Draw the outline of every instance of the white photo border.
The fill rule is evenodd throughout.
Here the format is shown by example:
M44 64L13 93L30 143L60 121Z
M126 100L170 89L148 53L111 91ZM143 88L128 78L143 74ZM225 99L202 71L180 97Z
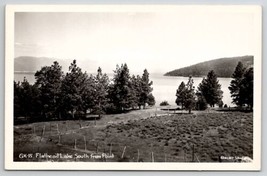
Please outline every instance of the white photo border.
M5 30L5 169L10 170L182 170L224 170L228 171L235 170L243 171L247 170L254 171L259 171L261 168L261 126L262 100L261 96L262 88L262 10L261 6L255 5L6 5ZM13 91L14 69L14 37L15 33L14 29L15 15L16 12L143 12L166 11L176 11L181 10L187 11L194 10L204 11L208 10L212 11L228 13L232 12L239 13L252 13L254 16L254 52L254 101L253 124L253 161L250 163L124 163L102 162L27 162L13 162L13 142L14 138L13 129Z

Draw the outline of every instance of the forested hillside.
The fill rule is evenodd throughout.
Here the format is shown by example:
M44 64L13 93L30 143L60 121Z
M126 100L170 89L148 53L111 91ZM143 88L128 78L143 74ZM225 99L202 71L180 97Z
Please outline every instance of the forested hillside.
M168 76L183 76L187 77L191 75L196 77L201 76L205 76L210 70L214 70L214 71L218 77L231 77L234 71L236 66L239 61L246 67L250 67L253 66L253 56L241 56L239 57L235 57L223 58L202 62L197 64L182 68L171 71L163 75Z

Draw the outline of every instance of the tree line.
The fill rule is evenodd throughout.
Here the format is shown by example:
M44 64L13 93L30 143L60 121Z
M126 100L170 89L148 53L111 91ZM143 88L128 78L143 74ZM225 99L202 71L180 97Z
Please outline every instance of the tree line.
M189 79L187 83L181 82L176 92L176 104L182 108L180 109L187 109L190 114L192 109L201 110L205 110L208 106L213 107L216 105L223 108L223 102L222 100L223 96L223 92L221 89L221 84L219 84L219 79L218 81L217 76L213 70L210 70L207 75L198 86L197 90L195 92L194 81L190 75ZM232 99L232 103L236 104L240 109L244 106L252 110L253 108L253 67L247 68L243 66L242 62L238 62L238 63L232 76L232 80L229 87L228 87L230 91ZM227 105L224 106L227 107Z
M155 99L152 93L153 88L152 87L153 82L149 80L149 74L146 68L142 76L130 74L127 64L118 65L114 71L114 76L112 80L106 75L108 74L103 73L101 68L99 67L95 76L86 72L83 72L81 68L77 66L76 60L73 60L69 67L69 71L65 74L63 73L62 68L56 60L52 65L43 67L35 73L35 84L30 84L25 77L22 82L14 82L14 117L38 118L42 118L47 120L52 119L60 119L85 117L89 113L99 115L107 113L120 113L132 109L140 108L155 104Z

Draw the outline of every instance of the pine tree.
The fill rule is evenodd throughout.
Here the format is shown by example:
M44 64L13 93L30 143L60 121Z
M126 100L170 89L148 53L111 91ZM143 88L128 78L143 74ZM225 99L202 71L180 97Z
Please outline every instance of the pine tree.
M38 116L39 112L40 109L38 100L39 96L39 92L37 87L35 85L31 85L27 80L25 77L24 78L23 82L17 82L19 83L14 82L14 115L15 117L22 116L26 118L27 120L35 116Z
M191 76L190 75L188 82L185 87L186 87L185 92L185 99L184 104L186 111L187 109L190 115L192 109L195 107L196 99L194 88L193 83L194 85L194 82Z
M95 102L94 106L93 108L96 113L100 116L100 114L104 114L105 112L105 108L108 102L107 95L108 97L109 79L107 75L102 73L102 69L99 67L97 71L97 74L95 78L96 84L95 83L96 91L94 96Z
M133 105L132 109L135 109L135 107L139 107L139 109L141 109L141 105L140 101L141 97L141 79L139 75L135 76L136 75L132 75L131 79L132 91L131 90L132 94L132 97Z
M181 82L181 83L178 88L176 92L176 103L177 105L181 105L181 109L185 109L184 108L189 111L190 114L191 112L191 111L194 107L195 106L196 98L194 90L194 85L193 87L194 82L191 76L190 76L188 81L186 85L184 82Z
M245 72L245 68L243 66L242 62L238 62L238 63L232 76L233 80L231 82L229 87L228 87L230 91L231 95L231 96L233 100L232 102L239 106L242 106L244 104L244 100L243 99L241 95L240 97L240 92L241 82L243 78Z
M16 83L18 82L14 81L14 105L13 103L14 107L14 116L15 118L21 116L22 113L21 110L22 112L21 107L22 109L21 104L22 103L20 99L20 98L22 91L21 92L20 82Z
M222 99L223 90L222 92L221 89L221 85L219 84L219 80L218 80L216 75L212 69L207 75L206 79L205 77L199 85L198 90L204 97L207 103L212 107L214 107L214 105L219 103Z
M147 70L148 69L145 69L142 76L141 81L141 98L140 100L141 106L142 104L145 109L146 104L150 103L149 102L149 97L150 95L150 99L151 99L153 95L151 93L153 90L154 89L150 86L152 86L153 82L149 80L149 74Z
M86 91L86 83L88 75L87 74L82 72L81 68L78 67L75 60L74 59L69 68L69 73L67 73L62 82L62 93L63 99L62 99L64 111L70 111L72 115L72 118L76 118L75 117L76 112L85 110L83 108L84 100L82 94L83 96L84 91Z
M110 85L109 93L109 97L111 101L112 104L116 107L117 111L123 111L131 107L132 106L132 102L128 100L130 100L132 95L131 94L132 86L130 81L130 77L129 70L127 64L122 64L120 68L117 64L116 70L114 71L113 84Z
M93 75L89 75L86 73L84 73L85 80L81 86L82 89L80 90L81 98L82 98L81 101L80 109L82 110L84 115L86 116L88 109L91 113L94 110L97 103L96 102L96 98L97 90L95 77Z
M176 103L178 106L181 105L181 109L184 109L185 100L186 88L184 81L183 83L182 81L178 88L176 92L176 98L177 96L176 101Z
M243 78L240 83L240 92L239 96L242 102L247 105L250 109L251 111L253 108L253 68L249 68L244 74Z
M35 85L39 88L40 92L40 99L42 106L43 115L47 118L57 117L59 114L60 104L61 90L61 86L63 75L62 68L56 61L50 66L46 66L41 68L41 70L40 70L35 73L35 77L36 81Z
M151 92L148 96L147 103L149 106L154 106L156 102L155 99L155 98Z

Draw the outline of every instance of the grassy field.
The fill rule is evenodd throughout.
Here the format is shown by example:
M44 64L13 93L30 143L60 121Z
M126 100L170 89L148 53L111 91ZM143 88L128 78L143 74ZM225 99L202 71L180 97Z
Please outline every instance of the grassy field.
M106 115L95 123L89 120L77 121L72 120L64 121L43 122L14 126L14 161L80 161L134 162L232 162L236 162L235 158L230 157L243 157L247 156L253 158L253 113L231 112L195 112L192 114L169 114L163 111L152 109L133 111L128 113L115 115Z

